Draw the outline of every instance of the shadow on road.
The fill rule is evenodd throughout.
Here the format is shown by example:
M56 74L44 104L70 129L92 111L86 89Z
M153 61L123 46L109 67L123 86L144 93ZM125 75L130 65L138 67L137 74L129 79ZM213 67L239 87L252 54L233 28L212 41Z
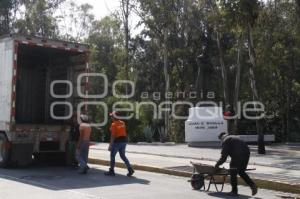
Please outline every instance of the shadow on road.
M143 179L136 177L127 177L125 169L119 172L124 172L124 175L118 174L114 177L103 176L105 171L98 168L91 168L87 174L79 174L78 171L69 167L62 167L32 166L34 167L19 169L0 169L0 178L9 180L13 180L18 182L52 190L84 189L85 188L93 188L109 186L118 186L123 185L134 184L149 185L150 181Z
M256 197L255 197L244 195L239 194L238 196L233 196L228 193L218 192L212 192L208 193L208 195L214 197L218 198L231 199L235 198L240 199L260 199L262 198Z

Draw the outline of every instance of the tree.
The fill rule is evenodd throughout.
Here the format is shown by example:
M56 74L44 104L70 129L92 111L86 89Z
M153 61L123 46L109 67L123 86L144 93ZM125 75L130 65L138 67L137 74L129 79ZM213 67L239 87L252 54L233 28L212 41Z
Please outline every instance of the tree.
M93 24L95 20L95 17L91 12L93 8L90 4L85 4L77 5L74 1L70 1L63 5L63 9L61 11L60 15L56 17L58 20L58 24L60 24L60 28L59 29L60 33L60 37L65 40L74 41L83 41L87 39L89 37L91 29L93 28Z
M219 9L214 0L212 1L210 1L209 4L213 13L217 19L214 24L215 27L216 39L218 50L220 63L221 67L221 71L223 84L223 92L224 102L226 106L230 104L229 101L228 85L228 81L227 79L228 77L227 72L228 70L225 63L224 51L223 46L221 41L222 37L221 30L222 24L224 27L224 24L220 23L221 20L219 20L222 16L220 13Z
M299 18L300 16L300 0L296 0L297 11Z
M261 98L259 96L257 86L257 82L254 70L257 68L257 60L256 53L254 45L253 31L253 27L256 21L258 14L259 10L259 5L258 1L251 1L244 0L240 1L240 6L243 19L244 27L246 29L247 39L248 49L250 62L249 69L249 75L250 81L253 97L253 101L261 101ZM261 119L257 119L256 122L258 137L258 153L261 154L265 154L264 136L263 132L262 121Z
M12 29L12 24L15 17L15 13L19 2L16 0L1 0L0 3L0 35L3 34L7 34L12 32L11 27Z
M116 80L119 69L120 71L120 66L122 65L121 61L122 51L123 39L123 35L120 30L121 26L121 21L113 16L108 16L98 21L94 21L90 33L89 37L87 41L91 44L92 54L92 67L95 72L101 72L106 74L111 85L114 80ZM113 89L109 89L110 91Z
M129 74L128 68L129 70L129 47L130 35L129 18L131 10L132 4L131 6L130 0L122 0L120 1L122 17L124 32L125 42L124 40L125 54L125 65L124 63L125 69L125 78L128 79L129 79L128 72ZM128 89L126 85L126 94L128 93Z
M17 32L22 34L40 36L52 38L57 38L58 32L57 22L54 16L54 12L58 7L64 0L57 0L53 1L47 0L25 0L21 1L21 5L25 6L24 17L17 20L15 26Z
M139 12L136 8L137 13L142 19L145 24L151 30L147 34L155 39L156 39L162 50L160 52L162 57L161 61L163 64L163 70L165 86L165 93L168 93L170 90L170 79L169 75L170 72L168 60L168 36L170 33L170 27L172 23L173 18L172 11L172 2L162 1L163 2L157 1L140 1L140 10L143 12ZM165 128L165 132L169 132L169 118L170 112L166 111L164 114ZM167 109L171 108L167 104ZM152 15L156 13L159 15Z

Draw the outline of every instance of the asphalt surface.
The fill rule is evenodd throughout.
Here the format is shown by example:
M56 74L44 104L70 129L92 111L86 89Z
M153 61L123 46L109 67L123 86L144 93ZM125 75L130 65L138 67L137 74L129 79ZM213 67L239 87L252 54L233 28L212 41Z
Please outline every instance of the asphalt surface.
M146 145L142 145L128 144L126 152L130 153L134 153L154 155L158 155L168 157L173 157L195 159L213 161L217 161L220 157L221 147L189 147L185 144L178 144L170 146ZM291 170L300 170L300 145L278 145L274 144L272 145L266 146L266 155L261 155L257 154L257 146L250 145L251 153L251 157L249 163L251 165L257 165L277 168ZM94 143L94 146L91 146L91 149L100 149L107 152L108 144L104 143Z
M193 148L186 145L163 146L149 145L137 145L129 144L127 147L127 155L132 164L155 167L159 168L176 170L177 171L185 171L192 172L190 161L195 162L199 162L204 164L215 165L216 161L220 158L220 148L210 148L206 147L198 148ZM267 146L267 155L257 155L255 147L251 146L251 156L248 168L256 168L256 170L249 172L252 177L273 182L280 182L286 184L300 186L300 156L299 147L295 148L292 148L288 146L278 146ZM95 143L90 148L89 158L109 161L110 157L107 149L109 144L101 143ZM227 161L227 164L222 165L228 168L229 157ZM118 156L117 157L117 161L122 162ZM285 189L281 189L281 191L288 191Z
M0 194L1 199L73 199L144 199L160 198L167 199L197 199L202 198L206 199L215 198L234 198L223 193L196 191L192 189L186 178L146 172L137 171L132 179L126 176L126 170L122 169L115 169L118 174L116 177L109 177L102 175L108 168L95 165L90 165L91 169L87 175L78 174L76 170L67 167L47 166L36 165L29 168L21 169L0 169L0 185L1 189ZM260 189L259 192L255 198L265 198L269 199L278 198L283 195L290 195L283 193ZM240 186L239 191L241 195L237 198L250 198L250 189L247 187ZM229 192L230 186L225 185L225 192Z

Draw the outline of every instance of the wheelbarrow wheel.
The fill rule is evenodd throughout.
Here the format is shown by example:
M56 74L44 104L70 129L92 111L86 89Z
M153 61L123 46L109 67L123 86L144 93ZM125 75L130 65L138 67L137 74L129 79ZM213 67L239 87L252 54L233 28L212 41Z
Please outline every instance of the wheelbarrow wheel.
M204 176L200 174L194 174L191 178L191 186L192 186L194 190L199 190L203 187L204 183Z

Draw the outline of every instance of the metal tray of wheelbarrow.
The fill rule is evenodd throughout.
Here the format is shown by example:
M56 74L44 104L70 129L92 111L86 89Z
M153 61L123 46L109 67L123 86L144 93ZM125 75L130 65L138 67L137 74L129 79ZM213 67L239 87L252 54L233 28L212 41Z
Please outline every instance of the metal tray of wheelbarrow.
M197 163L191 162L192 166L193 164L194 169L194 173L204 174L211 175L228 175L229 173L227 169L223 168L215 168L214 166L200 163Z

